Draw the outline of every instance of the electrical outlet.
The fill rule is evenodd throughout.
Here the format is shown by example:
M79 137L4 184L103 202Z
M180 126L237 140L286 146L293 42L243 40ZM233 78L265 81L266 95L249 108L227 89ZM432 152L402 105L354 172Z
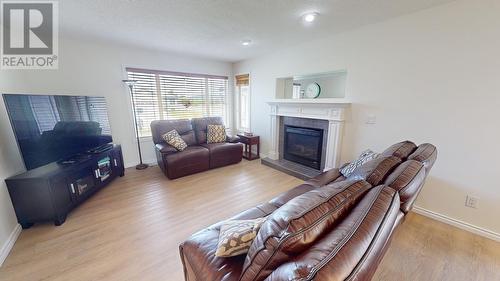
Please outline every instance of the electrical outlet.
M478 203L479 199L480 198L476 197L470 195L467 195L466 197L465 206L468 207L476 209L478 208Z

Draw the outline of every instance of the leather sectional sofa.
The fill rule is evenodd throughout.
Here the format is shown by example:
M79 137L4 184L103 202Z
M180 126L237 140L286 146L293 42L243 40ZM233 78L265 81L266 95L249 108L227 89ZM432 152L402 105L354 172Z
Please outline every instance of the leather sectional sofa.
M213 280L239 280L243 281L256 280L370 280L373 275L387 248L394 230L403 220L412 207L437 156L437 149L431 144L423 144L418 147L410 141L404 141L388 148L377 158L359 167L347 178L341 175L338 169L332 169L317 176L265 203L243 212L230 219L252 219L262 217L267 217L251 246L248 254L227 258L215 257L221 221L193 235L179 246L186 280L192 281Z
M208 144L206 137L208 124L223 125L221 117L208 117L206 118L199 118L175 120L160 120L151 122L151 128L158 164L161 169L169 179L173 179L219 167L237 163L242 160L243 145L239 143L237 138L226 137L226 142L222 143L212 143ZM179 152L173 147L169 145L163 140L162 135L175 128L188 146L185 150Z

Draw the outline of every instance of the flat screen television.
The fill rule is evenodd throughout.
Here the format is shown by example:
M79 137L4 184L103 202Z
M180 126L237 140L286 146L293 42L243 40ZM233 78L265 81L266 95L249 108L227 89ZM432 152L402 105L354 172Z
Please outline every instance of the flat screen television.
M27 170L30 170L57 161L63 161L113 142L108 117L106 101L104 97L86 96L41 95L6 94L2 94L17 142Z

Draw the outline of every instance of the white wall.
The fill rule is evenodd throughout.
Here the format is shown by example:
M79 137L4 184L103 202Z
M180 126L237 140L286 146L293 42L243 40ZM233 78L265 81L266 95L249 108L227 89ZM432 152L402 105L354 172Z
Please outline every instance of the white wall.
M455 2L307 43L255 59L237 63L233 67L234 73L251 73L252 103L252 131L261 136L263 152L267 153L269 145L269 107L264 101L274 98L276 78L344 69L348 71L346 97L352 101L351 115L346 125L342 160L347 161L356 157L358 153L367 148L381 151L391 144L407 138L418 143L430 142L436 145L439 151L437 162L417 203L422 207L500 234L500 188L498 182L500 152L498 148L500 111L500 1L492 0L477 1L469 0ZM466 193L480 197L478 209L464 208ZM374 125L365 124L367 114L375 114L378 122Z
M17 222L15 214L7 189L4 179L9 177L22 171L24 167L21 159L17 151L17 145L14 139L7 137L8 133L5 133L12 131L7 117L3 113L6 111L3 102L0 102L0 166L0 266L11 247L10 239L15 239Z
M194 58L176 54L164 53L99 42L89 42L71 39L60 40L59 51L60 62L58 70L0 70L0 93L60 94L105 96L107 100L111 126L114 142L121 144L123 148L125 166L132 166L138 163L137 150L130 99L127 89L120 80L127 78L124 70L127 66L144 68L229 76L232 86L232 67L230 63ZM5 184L3 179L25 170L21 159L8 118L3 101L0 104L0 239L0 248L16 224L16 220ZM141 145L145 162L156 163L152 141L146 139Z

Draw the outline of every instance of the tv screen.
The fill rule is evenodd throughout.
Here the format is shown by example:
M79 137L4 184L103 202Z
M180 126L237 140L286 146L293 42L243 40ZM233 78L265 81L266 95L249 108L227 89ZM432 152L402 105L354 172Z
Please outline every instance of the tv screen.
M30 170L57 161L68 159L80 153L86 152L92 149L112 142L112 138L107 111L106 101L104 97L84 96L44 95L3 94L3 96L15 136L27 170Z

